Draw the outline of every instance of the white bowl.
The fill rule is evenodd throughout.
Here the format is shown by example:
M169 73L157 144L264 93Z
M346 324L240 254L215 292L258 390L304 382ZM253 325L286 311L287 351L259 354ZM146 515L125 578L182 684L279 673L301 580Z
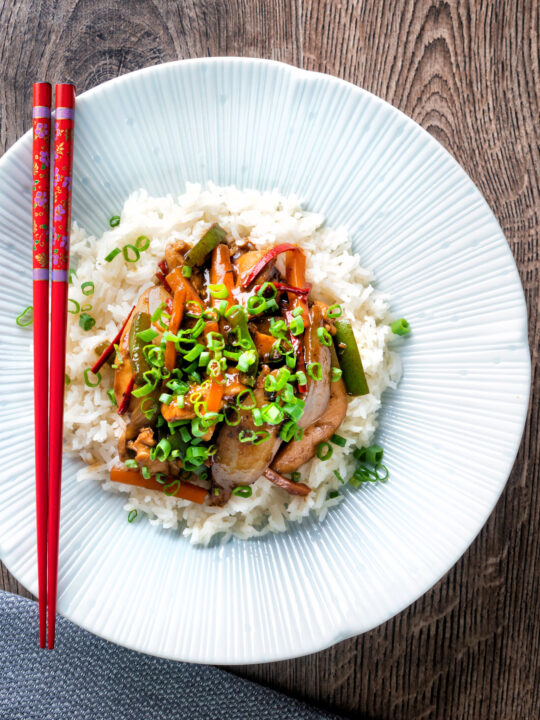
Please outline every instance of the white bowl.
M65 458L63 484L58 611L95 634L136 650L186 661L217 663L249 663L281 659L311 653L384 622L420 596L454 564L480 530L503 489L518 448L527 409L530 373L524 297L512 255L494 216L466 173L432 137L394 108L365 91L335 78L268 61L228 58L177 62L125 75L81 95L77 105L73 219L98 236L132 190L144 187L154 195L179 194L188 180L299 193L309 209L323 212L331 226L347 225L364 265L374 269L379 287L390 295L395 316L408 318L413 330L401 347L405 375L398 390L385 393L378 439L385 450L391 481L346 492L346 500L320 524L311 520L278 535L203 549L146 521L127 524L123 497L106 494L96 485L75 483L76 461ZM17 328L13 318L31 302L31 137L29 132L0 160L0 473L0 557L21 583L36 594L31 332Z

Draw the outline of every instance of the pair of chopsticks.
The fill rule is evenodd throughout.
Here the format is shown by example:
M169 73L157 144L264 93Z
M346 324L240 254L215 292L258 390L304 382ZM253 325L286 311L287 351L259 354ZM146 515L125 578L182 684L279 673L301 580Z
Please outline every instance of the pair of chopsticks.
M55 118L52 213L52 248L50 340L50 379L49 374L49 267L51 136L51 112L52 88L49 83L36 83L33 87L33 175L32 198L33 233L33 316L34 338L34 386L37 542L40 646L45 648L48 610L48 648L54 648L57 590L59 531L61 484L68 282L69 278L69 239L70 233L75 87L70 84L58 84L55 89Z

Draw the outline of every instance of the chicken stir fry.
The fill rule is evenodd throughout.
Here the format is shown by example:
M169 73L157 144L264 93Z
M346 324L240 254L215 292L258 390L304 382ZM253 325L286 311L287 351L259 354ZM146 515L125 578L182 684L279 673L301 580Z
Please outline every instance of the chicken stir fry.
M223 505L233 496L250 497L252 485L261 475L293 495L308 495L310 487L294 479L297 469L315 456L319 446L333 436L347 414L347 394L364 394L368 389L351 325L342 318L342 307L313 301L305 276L305 255L298 246L287 242L261 252L248 245L239 249L220 226L215 223L192 248L182 241L168 244L153 287L144 291L114 341L103 351L93 370L114 359L114 392L119 414L125 418L125 430L119 442L119 463L111 473L111 478L200 502Z

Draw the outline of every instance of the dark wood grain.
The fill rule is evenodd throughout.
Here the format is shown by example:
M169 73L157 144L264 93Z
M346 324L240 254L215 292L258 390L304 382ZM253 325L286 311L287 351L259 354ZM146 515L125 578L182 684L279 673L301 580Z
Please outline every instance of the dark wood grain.
M173 1L71 0L56 1L6 0L0 7L0 51L3 65L0 86L0 146L3 151L29 126L31 82L38 78L74 81L80 91L137 68L179 58L215 55L238 55L268 57L337 75L367 88L403 110L436 137L459 161L490 203L511 245L526 293L533 362L532 396L524 437L509 483L488 523L462 559L433 589L394 619L371 632L309 657L285 662L232 669L238 673L354 718L405 719L532 719L540 716L540 527L539 432L540 380L538 369L539 326L538 305L540 254L539 250L540 166L538 131L540 78L538 53L539 7L536 0L435 1L427 0L195 0ZM0 587L26 595L22 587L1 567Z

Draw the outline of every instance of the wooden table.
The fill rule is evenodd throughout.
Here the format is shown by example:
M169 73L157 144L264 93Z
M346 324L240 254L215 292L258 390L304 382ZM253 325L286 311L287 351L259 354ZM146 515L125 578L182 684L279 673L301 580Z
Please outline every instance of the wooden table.
M538 57L539 9L536 0L362 0L71 0L5 0L0 5L0 47L3 59L0 89L0 144L4 151L30 126L31 82L38 79L75 82L79 92L111 78L142 67L181 58L217 55L238 55L270 58L343 77L381 96L413 118L439 140L463 166L495 212L514 253L527 298L533 359L533 393L524 437L509 483L488 523L462 559L431 591L394 619L375 630L310 657L272 664L238 668L233 671L354 718L407 719L533 719L540 715L540 498L538 441L540 386L538 369L539 210L540 206L538 130L540 85ZM27 596L27 592L1 567L0 587Z

